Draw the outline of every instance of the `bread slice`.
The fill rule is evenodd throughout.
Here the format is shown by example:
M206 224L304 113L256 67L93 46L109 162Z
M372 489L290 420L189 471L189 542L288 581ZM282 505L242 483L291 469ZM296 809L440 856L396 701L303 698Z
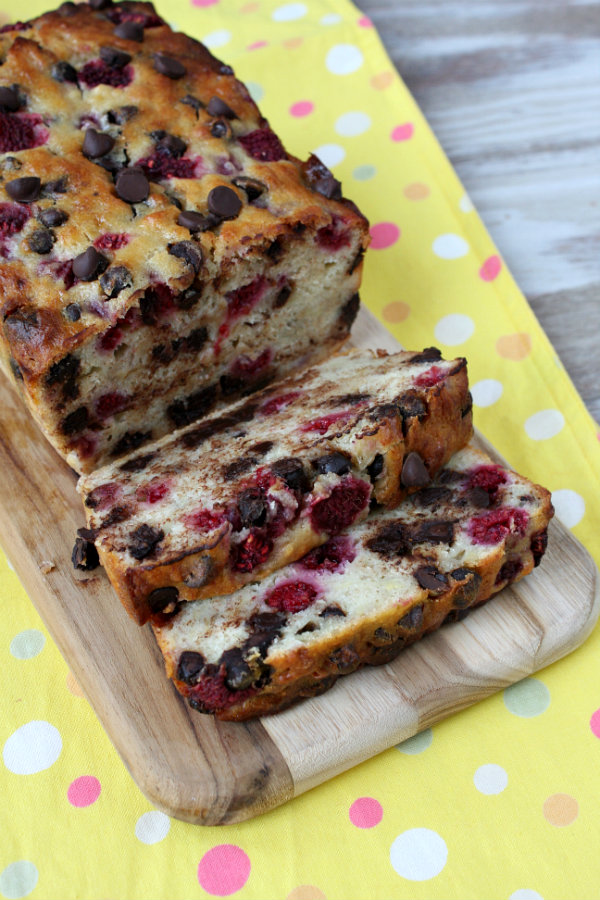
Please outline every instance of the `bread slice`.
M424 485L472 434L471 402L464 359L444 361L433 347L425 352L388 355L383 351L350 351L287 379L227 408L222 414L183 429L113 465L81 478L79 488L87 512L88 530L85 536L94 540L102 562L125 607L142 624L154 615L173 613L180 602L224 595L251 581L257 581L298 558L354 522L366 517L372 503L394 507L408 492Z
M278 711L303 698L313 696L331 687L338 678L366 665L378 665L393 660L402 649L445 623L457 620L538 565L546 547L548 523L553 514L549 491L492 462L486 455L468 445L451 459L431 485L413 494L395 510L380 511L330 539L297 562L226 597L182 606L176 615L152 626L166 663L167 674L194 708L222 719L241 720Z

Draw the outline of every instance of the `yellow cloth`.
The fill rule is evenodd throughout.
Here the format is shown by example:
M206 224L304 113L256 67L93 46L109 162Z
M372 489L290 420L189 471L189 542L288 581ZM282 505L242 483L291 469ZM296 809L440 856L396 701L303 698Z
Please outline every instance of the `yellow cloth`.
M1 697L0 842L0 896L15 898L184 898L214 896L298 900L349 898L491 898L525 900L600 896L600 724L599 631L565 660L258 819L220 829L188 825L156 812L131 780L13 573L1 558L0 658L4 687ZM301 157L317 149L373 224L373 244L366 261L363 300L407 348L436 345L445 353L468 356L477 426L518 470L548 486L573 533L600 559L599 496L600 450L596 430L554 352L503 263L421 113L391 65L373 28L347 0L159 0L157 7L171 24L205 41L235 68L291 151ZM42 12L47 0L0 0L0 22Z

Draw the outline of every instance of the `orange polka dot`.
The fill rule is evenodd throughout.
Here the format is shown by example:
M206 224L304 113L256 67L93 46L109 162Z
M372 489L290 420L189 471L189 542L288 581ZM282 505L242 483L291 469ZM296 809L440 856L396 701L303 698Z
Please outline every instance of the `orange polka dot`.
M373 76L370 80L371 86L377 90L383 90L387 88L392 84L394 77L393 73L390 71L386 71Z
M283 41L283 46L288 49L294 49L300 47L303 43L304 39L301 37L294 37Z
M77 697L84 697L83 693L72 673L69 671L67 675L66 682L67 688L71 694Z
M526 358L531 352L531 336L527 333L513 333L515 334L505 335L499 338L496 343L496 351L503 358L515 361L520 361Z
M402 301L393 301L385 306L382 311L383 318L390 323L398 323L404 321L410 315L410 306Z
M287 895L286 900L326 900L326 895L318 888L312 885L300 885L295 888Z
M429 186L420 182L413 182L405 187L403 192L406 197L411 200L420 200L429 196L430 192Z
M259 8L260 4L256 2L250 2L243 5L240 9L240 13L244 13L248 14L256 12Z
M547 798L543 805L543 813L546 820L552 825L561 827L569 825L576 820L578 816L579 808L577 800L568 794L558 793Z

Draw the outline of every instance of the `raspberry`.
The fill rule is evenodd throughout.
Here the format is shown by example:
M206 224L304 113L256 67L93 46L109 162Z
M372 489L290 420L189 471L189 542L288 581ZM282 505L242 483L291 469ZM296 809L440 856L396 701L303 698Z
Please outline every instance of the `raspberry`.
M228 307L227 314L229 319L237 318L249 312L251 308L259 302L268 286L268 281L263 275L259 275L252 282L226 294L226 299Z
M8 114L0 112L0 152L15 152L40 146L48 140L49 132L43 123L41 116L34 114Z
M279 138L269 127L258 129L238 138L239 141L249 155L255 159L262 161L275 161L288 158L286 152Z
M125 10L121 8L116 8L105 13L106 16L113 24L118 25L124 22L132 22L137 24L141 24L143 28L147 28L158 27L164 24L164 20L155 14Z
M131 399L128 395L118 392L112 392L103 395L98 398L95 403L95 410L96 414L100 420L104 420L114 415L127 409Z
M155 325L160 319L164 318L172 313L176 310L176 306L173 300L173 291L165 284L159 283L148 289L140 301L140 310L143 323L147 325Z
M42 271L51 273L55 279L63 281L64 285L67 290L79 282L75 277L72 266L72 260L64 260L62 261L50 261L43 264Z
M14 31L20 31L30 29L30 24L20 21L13 23L9 23L5 25L0 28L0 34L2 34Z
M226 673L226 668L224 664L219 665L209 664L204 667L202 676L190 695L191 706L203 712L212 712L227 708L234 703L239 703L254 694L256 689L250 688L235 691L229 690L225 683Z
M97 238L94 242L94 247L99 250L118 250L125 246L129 243L129 235L125 233L105 233Z
M221 526L225 519L222 513L204 509L200 509L183 517L183 521L186 526L195 530L206 532L214 531Z
M468 532L473 541L478 544L496 544L502 542L510 533L522 534L527 526L528 514L523 510L516 508L503 508L505 509L492 510L471 520L468 526Z
M138 160L136 165L141 168L148 179L156 182L164 179L173 177L187 179L195 178L202 174L200 170L201 157L191 158L175 158L166 151L158 148L155 153L148 157Z
M95 453L97 445L97 439L91 435L83 435L78 438L69 445L70 449L74 450L80 458L88 458Z
M310 511L311 523L315 531L321 531L334 535L352 524L360 513L368 504L372 486L352 476L346 476L332 490L329 496L319 499L314 502Z
M272 543L270 539L253 530L247 538L237 546L237 551L233 565L234 570L242 572L250 572L265 561L272 549Z
M489 494L491 499L494 499L500 485L504 484L507 480L506 475L499 466L490 465L488 466L481 466L472 473L467 483L469 489L476 488L480 488L484 490Z
M504 581L513 582L522 569L523 565L521 559L514 559L512 560L508 560L501 568L494 583L497 584L503 583Z
M117 323L102 334L98 340L97 345L99 350L107 352L114 350L121 342L123 338L122 330L118 321Z
M302 611L312 605L317 598L318 592L313 586L305 582L288 582L276 586L264 599L269 606L282 612L295 613Z
M90 492L85 501L85 505L90 508L97 510L101 510L106 508L113 504L122 495L122 488L117 482L110 482L98 486Z
M302 426L300 430L303 432L311 432L315 431L322 435L326 433L335 422L340 422L348 420L353 414L352 410L345 410L338 412L329 414L311 421Z
M415 378L415 383L417 386L426 388L431 387L443 380L445 376L445 372L439 367L434 365L428 370Z
M249 378L259 373L268 366L272 359L273 353L271 349L267 348L257 357L253 359L245 355L238 357L233 363L230 371L233 376L239 378Z
M323 249L335 252L339 250L343 247L350 246L351 242L349 231L339 227L342 220L336 217L332 223L319 229L316 236L316 241Z
M90 61L83 66L78 75L79 82L84 84L89 90L101 84L105 84L115 87L124 87L132 83L134 72L132 65L127 65L122 68L113 68L101 59L97 59Z
M294 391L280 395L271 399L264 404L259 411L264 415L271 415L279 412L303 394L301 391Z
M299 561L302 566L311 570L335 572L344 569L346 563L353 561L356 555L356 550L352 539L346 535L332 538L323 545L315 548Z
M0 237L9 237L21 231L30 216L29 209L25 206L9 203L0 203Z
M140 502L151 504L157 503L169 494L171 490L171 482L159 479L153 479L148 485L144 485L139 487L136 492L136 499Z

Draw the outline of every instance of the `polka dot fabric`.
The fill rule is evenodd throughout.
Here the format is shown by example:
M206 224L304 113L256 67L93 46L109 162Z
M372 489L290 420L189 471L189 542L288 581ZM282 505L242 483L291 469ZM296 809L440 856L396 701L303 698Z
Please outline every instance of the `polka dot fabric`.
M404 742L261 818L219 829L187 825L152 807L131 779L4 557L0 557L1 624L0 767L0 897L157 898L223 897L298 900L491 897L500 900L548 900L598 895L600 863L592 837L600 832L600 695L598 630L570 657ZM516 468L550 487L559 516L600 560L599 494L600 448L596 430L419 110L392 67L369 20L345 0L168 0L155 3L169 22L202 40L233 66L291 151L304 158L316 149L371 221L372 248L366 257L363 301L407 348L439 345L444 353L468 356L477 425ZM14 4L0 0L0 26L13 16ZM42 12L46 0L28 0L26 15Z

